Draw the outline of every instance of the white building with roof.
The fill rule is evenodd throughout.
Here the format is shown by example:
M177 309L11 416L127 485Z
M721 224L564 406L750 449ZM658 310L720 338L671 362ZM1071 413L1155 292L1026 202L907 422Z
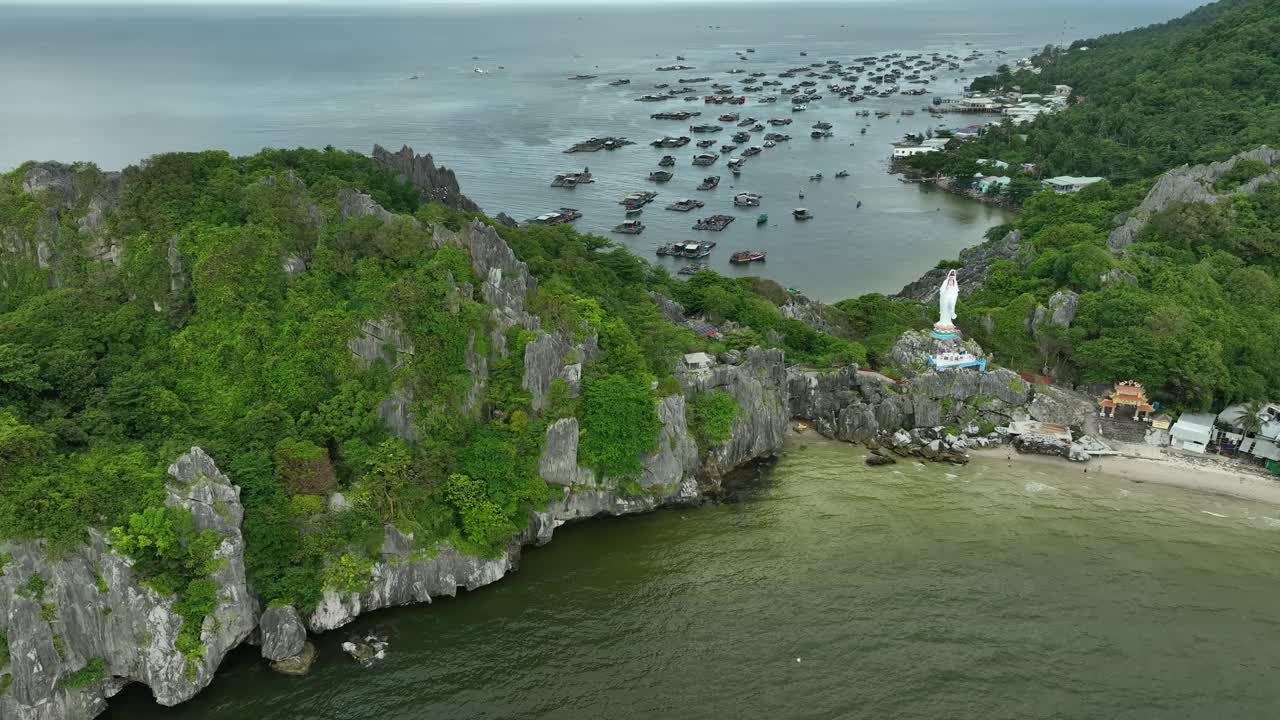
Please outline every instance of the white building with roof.
M1098 182L1101 182L1105 178L1099 177L1056 176L1042 181L1042 186L1055 192L1062 194L1079 192L1082 189Z
M684 361L687 368L695 370L705 370L710 368L714 362L710 355L704 352L697 352L695 353L689 353L684 356Z
M1214 439L1214 424L1217 416L1207 413L1182 414L1170 429L1170 445L1175 448L1192 452L1204 453L1208 444Z

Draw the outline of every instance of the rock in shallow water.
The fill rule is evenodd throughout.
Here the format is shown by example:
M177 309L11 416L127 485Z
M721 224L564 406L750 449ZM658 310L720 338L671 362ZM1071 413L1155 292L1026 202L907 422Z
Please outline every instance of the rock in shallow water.
M301 651L295 656L272 662L270 667L281 674L298 676L307 674L316 660L318 653L314 645L310 642L304 640Z
M871 454L866 457L865 462L868 466L879 466L895 464L896 460L893 458L888 456L876 454Z

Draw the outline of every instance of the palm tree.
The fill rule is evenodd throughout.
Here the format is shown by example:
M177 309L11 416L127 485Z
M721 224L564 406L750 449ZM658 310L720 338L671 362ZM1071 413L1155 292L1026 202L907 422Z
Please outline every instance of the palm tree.
M1262 401L1254 399L1244 405L1241 416L1234 421L1242 433L1241 450L1251 453L1256 443L1256 436L1246 451L1243 447L1245 438L1260 431L1263 423L1261 417L1266 404Z

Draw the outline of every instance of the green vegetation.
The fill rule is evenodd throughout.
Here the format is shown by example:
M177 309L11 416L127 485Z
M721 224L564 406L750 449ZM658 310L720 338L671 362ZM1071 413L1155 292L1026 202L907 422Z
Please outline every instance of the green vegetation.
M1123 254L1112 252L1105 240L1118 223L1140 203L1159 175L1181 164L1220 161L1263 144L1280 145L1280 57L1275 44L1280 21L1273 4L1259 0L1220 0L1169 23L1074 43L1070 48L1048 47L1034 59L1042 74L1002 67L995 76L974 81L978 90L1047 93L1059 84L1072 86L1073 102L1066 110L1018 127L992 127L972 141L910 160L918 170L966 179L978 170L977 158L999 158L1015 168L1033 162L1041 175L1097 175L1109 179L1070 196L1025 189L1023 211L1014 224L994 231L1021 230L1024 245L1016 259L995 263L982 289L960 304L959 326L1005 365L1074 382L1108 383L1133 377L1167 406L1203 409L1237 401L1280 397L1280 315L1273 310L1280 295L1280 185L1263 182L1253 194L1231 194L1269 172L1263 161L1237 161L1210 189L1226 197L1215 204L1174 204L1154 216ZM1079 294L1078 314L1068 330L1048 324L1029 329L1035 310L1060 289ZM889 308L885 301L860 299L839 304L846 313L856 314L856 303ZM912 317L886 322L890 331L913 326ZM867 341L873 361L884 344Z
M10 657L7 630L3 628L0 628L0 668L4 667L8 664Z
M1235 153L1265 144L1276 145L1280 135L1280 57L1275 48L1277 17L1271 0L1218 0L1170 22L1128 32L1077 41L1068 48L1048 47L1032 60L1043 72L1005 71L971 83L976 90L999 91L1017 86L1027 93L1052 93L1056 84L1071 85L1074 104L1064 112L1041 117L1025 126L988 131L980 140L963 145L959 151L913 157L913 165L959 175L977 158L998 158L1015 166L1026 161L1037 164L1044 177L1067 174L1103 176L1118 184L1140 181L1182 164L1220 161Z
M640 474L640 457L658 447L658 400L680 390L673 373L679 354L772 345L818 367L867 359L862 344L820 333L778 310L791 296L775 282L701 274L687 284L602 239L563 227L495 228L538 279L524 301L547 332L561 332L574 343L595 335L599 351L585 364L579 396L557 378L539 410L524 385L524 354L538 331L517 326L500 333L465 247L435 242L433 224L456 230L479 218L420 201L416 191L363 156L331 150L268 150L246 158L215 152L160 155L126 171L121 206L90 233L79 228L101 174L89 164L72 172L81 196L68 202L54 190L35 196L21 190L25 167L0 176L0 234L50 239L43 218L58 220L54 268L42 268L25 253L0 257L0 539L44 538L55 556L83 541L86 527L106 528L148 586L173 596L184 620L178 643L193 669L202 651L199 632L218 601L210 580L217 535L195 531L188 513L163 507L167 464L195 444L207 451L242 490L247 571L263 602L314 608L324 589L362 590L389 524L414 537L417 552L427 556L446 541L464 552L494 557L526 526L528 513L555 495L536 472L547 425L560 417L579 419L581 460L622 484ZM664 315L654 291L740 327L722 340L703 339ZM375 360L354 357L347 342L361 337L368 321L389 325L405 343L383 342ZM395 218L342 217L337 196L346 187L370 194ZM380 410L392 392L407 402L415 442L390 437ZM110 237L119 250L119 269L88 259L86 251L99 235ZM702 431L708 439L723 435L724 408L709 407ZM303 260L307 271L291 275L281 270L284 257ZM474 382L473 358L487 360L488 381ZM331 511L328 497L340 491L350 507Z
M60 683L62 688L71 690L85 688L102 680L105 676L103 659L99 657L90 658L84 667L63 677Z
M691 399L688 411L689 427L694 437L703 449L728 440L733 423L737 415L738 407L736 399L729 393L717 390L697 394Z

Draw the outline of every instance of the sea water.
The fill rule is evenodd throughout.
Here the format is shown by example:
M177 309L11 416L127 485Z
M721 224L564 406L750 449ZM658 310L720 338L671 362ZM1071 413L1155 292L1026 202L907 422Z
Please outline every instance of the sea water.
M980 453L965 467L905 462L877 469L864 466L865 450L813 437L792 440L778 464L741 485L734 502L559 527L551 545L526 551L519 571L491 586L431 604L378 613L316 639L320 657L310 675L299 679L275 675L249 647L231 656L211 686L186 705L160 709L139 686L114 701L110 720L339 720L659 718L855 718L899 720L1273 718L1280 707L1280 652L1271 640L1280 624L1280 524L1276 507L1110 478L1076 465L1030 465L1005 460L1005 451ZM350 635L387 637L386 660L363 668L338 647Z
M625 218L618 201L626 192L653 188L662 194L642 214L647 230L639 236L612 237L652 261L658 245L698 238L719 241L709 265L723 273L762 274L828 302L873 291L893 292L1010 218L1001 210L898 182L887 170L892 141L940 124L965 125L985 118L952 115L941 121L921 111L933 95L955 95L968 80L1045 45L1171 18L1193 5L1193 0L1153 0L1014 2L1009 0L883 1L819 4L792 2L593 4L570 6L468 4L230 7L0 6L0 170L31 160L92 161L114 170L158 152L219 148L243 155L265 147L332 146L369 152L375 142L396 150L405 143L457 171L464 191L492 215L502 210L520 221L565 205L583 210L580 229L605 233ZM958 72L941 72L925 97L897 96L851 104L818 87L826 95L782 130L795 138L750 160L740 178L730 175L723 158L712 168L691 167L694 145L675 151L650 148L650 140L688 133L688 123L649 119L660 110L702 110L704 123L731 109L761 119L791 115L786 97L771 105L705 106L700 102L636 103L656 83L703 75L739 86L733 68L770 73L813 62L893 52L966 54L981 49L984 58ZM561 151L587 136L623 135L639 143L618 151L568 155ZM555 173L578 170L589 165L597 182L571 191L548 187ZM738 220L722 233L693 232L695 219L717 213L733 214ZM676 155L675 180L657 187L645 180L663 154ZM728 255L739 248L768 251L765 265L729 266ZM730 198L744 189L766 196L761 207L737 210ZM702 199L708 207L685 214L662 209L681 196ZM808 129L820 119L834 124L834 138L811 140ZM712 173L723 177L716 192L696 192L698 181ZM681 54L695 71L656 73ZM809 208L815 219L800 224L791 218L795 207ZM890 111L884 120L857 118L860 109ZM579 72L599 76L590 82L566 79ZM717 145L728 142L731 131L716 134ZM755 225L760 211L770 215L767 225ZM618 78L632 79L627 87L608 86ZM755 48L744 62L733 53ZM664 261L674 272L684 261Z

